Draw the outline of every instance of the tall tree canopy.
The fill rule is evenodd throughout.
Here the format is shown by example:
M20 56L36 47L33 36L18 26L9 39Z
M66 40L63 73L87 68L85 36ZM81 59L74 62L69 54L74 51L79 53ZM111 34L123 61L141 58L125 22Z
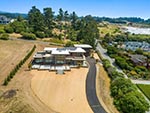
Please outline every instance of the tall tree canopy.
M73 28L75 29L76 27L76 22L78 18L77 14L74 12L71 14L70 15L71 23Z
M58 21L63 21L64 19L64 12L62 8L59 9L59 14L57 16Z
M95 47L95 39L98 38L99 38L99 32L96 21L92 18L93 17L89 15L83 18L83 20L82 25L83 23L82 28L79 33L77 37L78 42L80 40L84 41L83 42L83 43L90 44L94 49Z
M39 9L37 9L34 5L30 11L29 11L28 15L29 25L33 28L34 32L37 31L43 31L44 29L44 19L42 14Z
M64 14L64 21L69 21L69 15L68 11L65 11Z
M48 29L52 29L54 24L53 21L54 15L54 11L53 13L52 8L45 8L43 9L44 13L44 19L45 25Z

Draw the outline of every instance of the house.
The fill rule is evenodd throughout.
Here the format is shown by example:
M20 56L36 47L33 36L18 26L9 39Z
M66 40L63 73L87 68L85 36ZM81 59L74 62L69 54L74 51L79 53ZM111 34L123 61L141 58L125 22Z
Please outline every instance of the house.
M79 47L70 47L58 48L54 48L46 47L45 46L44 51L40 51L36 53L35 54L33 57L34 58L32 62L32 68L36 69L40 69L57 70L70 70L70 68L74 67L83 66L87 67L86 59L84 54L87 52L83 49Z
M135 65L146 66L147 66L147 57L146 57L142 55L130 55L131 59L130 59Z
M6 17L7 16L0 15L0 24L7 24L11 22L11 19Z
M74 47L78 47L84 49L86 51L85 56L90 56L92 51L90 50L92 50L92 46L87 44L74 44Z
M131 41L127 41L129 42L125 42L125 46L123 47L127 50L130 50L135 51L140 48L141 50L145 51L150 52L150 44L145 42L141 42Z

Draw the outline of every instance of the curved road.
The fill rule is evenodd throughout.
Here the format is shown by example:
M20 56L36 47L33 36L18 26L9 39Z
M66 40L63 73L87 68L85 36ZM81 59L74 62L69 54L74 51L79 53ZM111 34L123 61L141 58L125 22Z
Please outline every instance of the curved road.
M88 102L90 106L94 113L106 113L106 112L102 106L101 105L97 97L96 90L96 68L95 64L96 62L95 60L91 58L87 58L88 64L89 62L90 68L87 76L86 83L86 93Z

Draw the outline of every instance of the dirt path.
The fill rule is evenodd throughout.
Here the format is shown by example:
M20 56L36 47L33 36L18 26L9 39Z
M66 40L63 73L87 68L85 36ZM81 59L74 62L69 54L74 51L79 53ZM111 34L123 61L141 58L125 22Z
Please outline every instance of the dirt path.
M79 69L73 69L70 71L63 75L56 75L56 73L55 72L43 71L38 71L34 70L31 72L34 76L32 80L31 85L32 88L35 93L40 99L42 101L48 106L55 111L56 111L59 113L92 113L92 111L88 103L86 98L85 87L85 83L86 77L88 70L87 68L81 68Z

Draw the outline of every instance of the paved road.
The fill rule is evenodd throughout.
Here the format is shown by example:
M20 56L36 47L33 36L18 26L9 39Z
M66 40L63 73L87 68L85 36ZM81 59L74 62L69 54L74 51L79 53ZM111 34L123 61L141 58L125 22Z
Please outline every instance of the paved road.
M130 80L134 83L137 84L141 84L150 85L150 81L148 80Z
M121 69L115 64L115 60L111 58L107 55L107 50L102 47L98 42L97 45L96 49L100 52L102 57L109 60L112 66L117 68L115 69L119 72L123 73L124 77L127 78L128 78L126 74L121 70L123 69ZM143 81L145 80L130 80L135 84L150 84L150 81L145 81L147 80Z
M88 58L87 59L88 63L90 64L90 68L87 76L86 83L86 93L88 102L90 106L94 113L106 113L106 111L104 109L101 105L98 99L96 92L96 68L95 63L96 63L94 59Z

